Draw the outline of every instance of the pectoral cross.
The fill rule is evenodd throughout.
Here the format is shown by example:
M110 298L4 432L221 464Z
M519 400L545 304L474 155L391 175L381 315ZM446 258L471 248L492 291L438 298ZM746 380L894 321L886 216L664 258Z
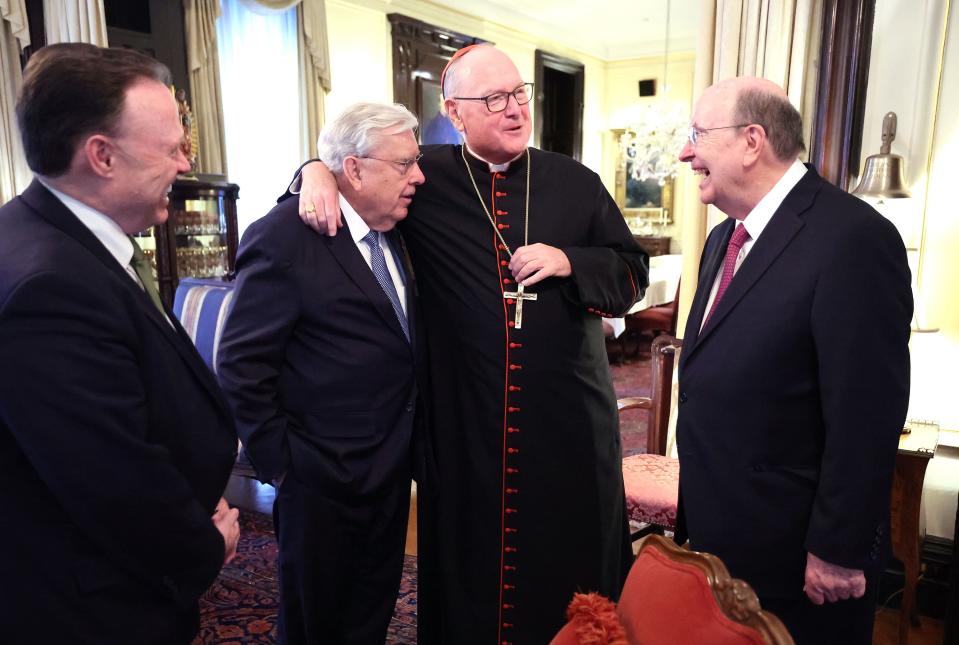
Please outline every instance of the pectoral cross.
M515 305L514 324L514 329L521 329L522 325L523 301L528 300L534 301L537 300L537 293L524 293L524 286L521 282L515 292L503 291L503 299L516 299Z

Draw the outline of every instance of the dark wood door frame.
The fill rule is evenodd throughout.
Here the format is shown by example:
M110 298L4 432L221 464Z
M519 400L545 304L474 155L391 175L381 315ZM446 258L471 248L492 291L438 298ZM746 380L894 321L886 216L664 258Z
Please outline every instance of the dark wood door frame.
M582 155L582 143L585 66L580 62L537 49L535 53L535 89L534 145L540 148L542 143L543 119L545 99L544 88L545 69L547 68L562 72L573 76L576 121L574 129L573 150L573 158L580 162Z
M440 75L446 64L456 51L468 45L488 42L481 39L462 34L396 13L386 15L391 25L393 69L393 93L394 101L402 104L416 114L422 125L430 112L423 103L422 85L427 84L439 85Z

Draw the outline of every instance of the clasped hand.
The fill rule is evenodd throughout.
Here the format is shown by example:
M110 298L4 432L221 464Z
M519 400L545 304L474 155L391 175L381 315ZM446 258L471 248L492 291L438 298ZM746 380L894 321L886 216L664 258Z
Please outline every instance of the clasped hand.
M804 590L808 598L816 605L822 605L825 601L834 602L851 598L860 598L865 594L866 582L863 570L845 568L839 565L826 562L811 553L807 553L807 560Z

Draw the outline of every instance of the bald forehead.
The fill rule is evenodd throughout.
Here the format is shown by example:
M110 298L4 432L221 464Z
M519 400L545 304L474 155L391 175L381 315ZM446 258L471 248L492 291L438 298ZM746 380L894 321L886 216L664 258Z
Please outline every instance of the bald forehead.
M498 90L503 88L488 86L492 83L500 83L505 82L512 90L514 80L519 79L519 73L515 65L507 55L492 46L482 46L468 52L456 63L453 79L454 86L461 92L477 92L481 93Z
M736 107L739 96L743 91L754 90L788 99L786 92L777 84L764 78L756 77L736 77L718 82L705 90L701 98L696 111L696 125L702 126L698 119L709 119L709 115L717 116L721 119L731 118Z

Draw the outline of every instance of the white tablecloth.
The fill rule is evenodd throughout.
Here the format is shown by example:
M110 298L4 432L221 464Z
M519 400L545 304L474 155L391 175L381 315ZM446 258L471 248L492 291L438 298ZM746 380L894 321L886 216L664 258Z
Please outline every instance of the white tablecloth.
M677 254L650 257L649 284L643 298L629 309L628 314L634 313L655 306L661 305L673 301L676 295L682 268L682 254ZM611 318L606 320L612 326L614 337L618 337L625 329L625 323L624 318Z

